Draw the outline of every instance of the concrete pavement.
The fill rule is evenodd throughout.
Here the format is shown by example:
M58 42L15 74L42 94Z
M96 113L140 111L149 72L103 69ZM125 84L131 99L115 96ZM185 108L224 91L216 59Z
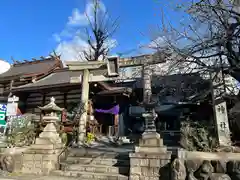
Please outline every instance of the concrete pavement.
M15 175L17 176L0 176L0 180L80 180L80 178L62 177L60 176L40 176L34 175L36 176L32 175L17 175L19 176ZM83 180L82 178L81 180Z

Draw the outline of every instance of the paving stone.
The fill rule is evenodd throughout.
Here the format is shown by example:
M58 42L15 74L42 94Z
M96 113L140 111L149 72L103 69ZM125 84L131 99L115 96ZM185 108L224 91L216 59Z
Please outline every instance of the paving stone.
M129 173L129 168L128 166L122 167L107 166L97 165L86 165L78 164L75 164L67 166L64 170L67 171L78 171L83 172L102 173L106 173L127 174Z
M52 172L52 175L61 176L72 177L76 177L80 178L84 180L84 179L88 180L92 179L105 180L128 180L128 176L120 175L121 174L107 173L94 173L86 172L70 171L63 171L57 170Z
M30 176L24 175L20 175L22 176L6 177L1 177L0 175L0 180L69 180L67 179L77 180L77 179L79 180L79 178L67 177L61 176L63 177L59 176L38 176L28 175ZM84 180L83 178L82 180Z
M88 158L84 157L80 158L68 157L66 163L71 164L88 164L97 165L114 166L116 165L121 166L129 166L130 163L129 160L125 160L113 158L107 158L101 159L103 158Z

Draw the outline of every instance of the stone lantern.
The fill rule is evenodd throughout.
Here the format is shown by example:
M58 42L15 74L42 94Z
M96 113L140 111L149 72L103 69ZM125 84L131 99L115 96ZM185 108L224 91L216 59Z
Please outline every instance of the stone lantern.
M52 96L50 103L42 107L38 107L45 113L43 119L47 124L36 140L34 144L31 145L27 151L23 153L23 164L21 172L25 173L48 174L53 170L56 170L59 165L58 162L58 158L61 153L63 146L63 144L55 126L56 121L59 119L57 115L57 112L62 112L63 108L58 107L55 103L55 100Z
M46 126L44 128L42 134L41 132L38 139L37 137L35 144L33 145L37 145L40 142L46 141L46 139L50 139L52 143L61 144L61 138L60 138L56 128L55 124L59 119L58 115L57 117L57 112L61 112L65 109L58 107L55 103L55 99L53 96L50 100L50 103L42 107L38 107L44 112L43 120L46 124ZM41 142L40 144L42 144Z
M50 100L50 103L42 107L40 107L38 108L44 112L43 122L44 120L47 123L51 123L51 122L53 123L59 120L58 116L57 115L58 112L61 112L65 109L63 108L58 107L55 103L55 99L53 96Z

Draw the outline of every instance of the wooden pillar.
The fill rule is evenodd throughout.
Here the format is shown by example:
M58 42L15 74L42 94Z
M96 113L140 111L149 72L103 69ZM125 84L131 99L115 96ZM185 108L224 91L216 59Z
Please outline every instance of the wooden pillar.
M84 71L82 81L82 87L81 98L81 102L85 103L84 109L85 107L85 112L80 119L79 123L78 136L78 144L80 145L84 142L86 134L86 130L87 116L88 103L89 93L89 71L88 69L84 69Z
M46 105L45 104L46 98L46 93L44 91L42 94L43 98L42 99L42 106Z
M114 136L118 136L119 128L120 128L119 125L119 114L115 114L114 117Z
M9 88L10 94L9 92L8 97L11 97L12 95L12 89L14 81L15 80L11 80L10 83Z
M114 117L114 136L118 136L119 128L119 114L115 114ZM113 100L116 104L117 100L116 96L112 97L115 98Z
M67 92L64 92L64 108L67 109Z

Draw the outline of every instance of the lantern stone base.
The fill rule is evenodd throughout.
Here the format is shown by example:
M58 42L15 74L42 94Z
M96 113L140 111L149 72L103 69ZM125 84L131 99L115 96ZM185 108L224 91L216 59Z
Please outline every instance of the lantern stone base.
M167 148L163 145L163 141L159 134L155 132L148 132L143 134L138 146L135 147L135 153L132 153L128 156L130 156L130 180L143 180L147 179L156 180L154 179L159 180L159 177L163 175L161 172L163 168L169 168L169 164L171 160L171 152L167 151ZM166 175L165 173L164 176Z
M161 138L159 133L155 132L150 132L148 133L143 133L142 137L139 141L139 146L136 146L135 149L136 154L138 152L155 153L165 153L167 150L166 146L163 145L163 139Z
M35 144L31 145L28 151L24 152L23 155L23 163L21 171L23 173L39 174L46 175L50 173L52 171L58 169L59 165L58 162L58 158L60 154L63 147L63 145L60 138L55 126L54 123L51 123L47 124L43 131L36 140Z

